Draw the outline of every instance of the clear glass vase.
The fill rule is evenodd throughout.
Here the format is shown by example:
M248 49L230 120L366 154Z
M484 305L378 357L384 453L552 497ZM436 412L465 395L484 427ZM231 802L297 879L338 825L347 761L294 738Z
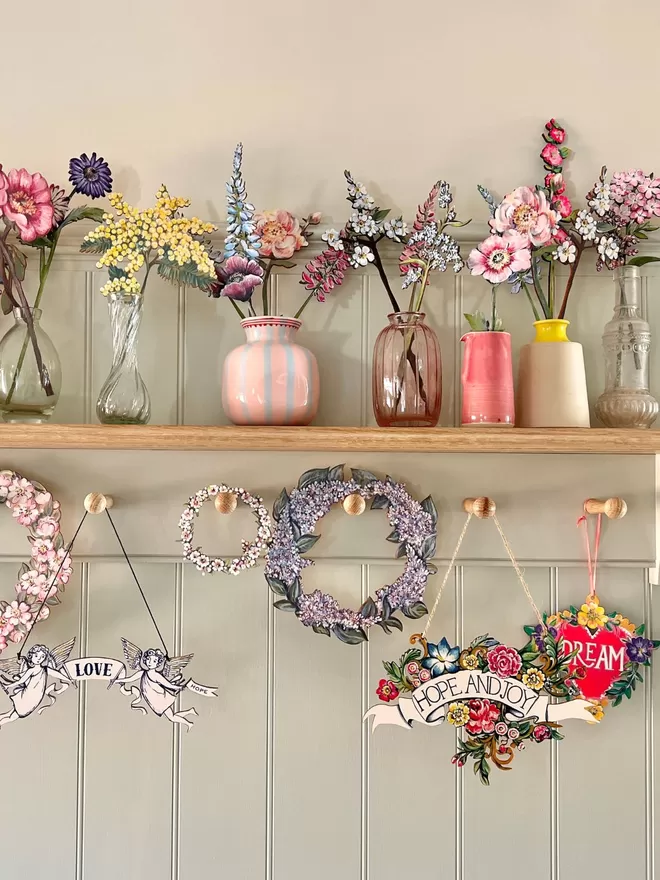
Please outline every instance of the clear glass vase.
M372 372L372 390L374 414L378 425L384 427L432 427L437 425L440 415L442 395L442 373L440 347L436 334L425 322L425 314L417 312L401 312L389 314L389 325L381 331L375 343Z
M22 308L15 308L13 312L14 324L0 342L0 411L5 422L43 423L50 420L60 395L62 378L60 359L50 338L40 325L41 309L31 309L33 334L31 333Z
M131 424L138 425L148 423L151 409L150 396L139 372L137 354L139 329L142 315L142 295L120 295L114 294L109 297L109 309L112 333L113 361L111 370L100 392L96 409L99 421L104 424Z
M640 316L640 269L635 266L625 266L614 270L613 277L615 288L615 302L613 319L607 323L603 336L603 344L605 356L605 390L596 403L596 414L605 426L615 428L650 428L658 414L658 402L649 393L649 355L651 343L650 325Z

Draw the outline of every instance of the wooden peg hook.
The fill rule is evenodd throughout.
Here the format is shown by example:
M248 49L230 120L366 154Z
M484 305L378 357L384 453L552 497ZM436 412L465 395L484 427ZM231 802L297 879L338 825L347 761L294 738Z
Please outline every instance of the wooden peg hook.
M358 516L362 514L366 507L365 499L358 493L353 493L345 497L342 505L346 513L352 516Z
M217 511L222 514L230 514L236 510L238 498L233 492L221 492L216 495L214 504Z
M101 514L107 509L112 508L114 503L112 496L101 493L89 493L84 500L84 506L87 512L91 514Z
M493 499L483 496L476 498L466 498L463 502L463 508L467 514L471 514L479 518L488 518L494 516L496 509L496 505Z
M613 497L605 500L591 499L586 500L584 504L584 512L587 514L604 514L611 519L619 519L625 516L627 511L627 504L621 497Z

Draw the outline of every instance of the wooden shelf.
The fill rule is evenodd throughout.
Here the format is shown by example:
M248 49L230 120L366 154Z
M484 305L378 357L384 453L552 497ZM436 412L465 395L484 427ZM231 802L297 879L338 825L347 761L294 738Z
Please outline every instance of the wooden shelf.
M660 431L593 429L482 429L473 428L399 429L332 427L275 428L268 427L140 426L51 425L0 425L0 448L70 449L187 450L230 450L372 452L495 453L654 454L660 452Z

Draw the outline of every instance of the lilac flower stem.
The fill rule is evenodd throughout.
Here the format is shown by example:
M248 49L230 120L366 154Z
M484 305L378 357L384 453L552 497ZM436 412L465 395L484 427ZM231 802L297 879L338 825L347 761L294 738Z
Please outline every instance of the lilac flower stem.
M315 295L312 291L308 296L303 303L299 310L295 313L294 318L299 319L307 305Z

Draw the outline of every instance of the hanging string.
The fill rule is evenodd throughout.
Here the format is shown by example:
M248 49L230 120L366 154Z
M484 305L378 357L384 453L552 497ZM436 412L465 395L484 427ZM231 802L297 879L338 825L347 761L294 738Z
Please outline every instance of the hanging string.
M124 556L144 603L151 618L152 622L160 640L166 655L169 659L169 652L150 606L125 548L109 511L106 507L105 511Z
M18 659L20 659L29 637L50 595L51 590L70 555L72 549L76 539L86 519L88 513L86 510L70 542L66 549L59 567L47 587L45 593L38 610L31 623L17 655Z
M434 603L428 617L427 622L422 634L422 639L426 638L428 632L440 601L443 591L448 581L450 575L453 569L462 543L472 518L473 514L469 513L462 530L445 574Z
M584 523L585 539L587 555L590 597L596 596L596 584L598 557L601 538L602 522L602 514L598 514L594 543L593 556L592 555L588 529L588 521L586 516L581 516L577 523L578 527Z
M533 609L540 626L545 630L545 626L542 615L537 606L533 598L522 571L513 553L513 551L503 531L496 514L493 514L493 521L499 533L506 551L517 575L529 602Z

